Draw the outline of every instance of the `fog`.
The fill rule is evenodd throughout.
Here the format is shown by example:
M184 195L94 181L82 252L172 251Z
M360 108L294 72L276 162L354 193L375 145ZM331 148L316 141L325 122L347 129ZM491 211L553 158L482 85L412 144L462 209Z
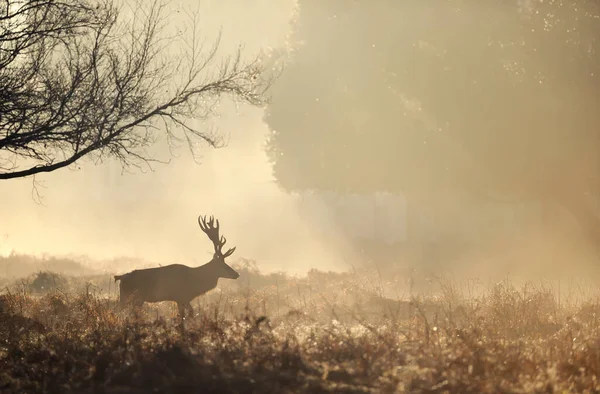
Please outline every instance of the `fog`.
M341 197L323 195L319 198L287 192L275 183L274 170L264 149L274 126L265 122L265 110L224 100L219 108L219 115L199 127L213 128L226 137L227 145L217 150L202 146L198 164L184 145L167 164L154 163L151 169L123 171L117 162L94 163L85 159L70 168L30 178L0 182L0 255L14 252L41 255L84 255L96 259L130 257L158 264L175 263L198 265L211 259L212 245L198 227L197 215L216 215L229 245L238 247L232 259L254 259L262 271L304 272L309 269L345 270L355 262L348 233L362 231L361 236L383 237L392 242L421 238L424 246L414 261L425 261L426 249L431 242L452 243L451 236L459 233L473 242L456 256L438 256L464 273L517 272L535 277L549 272L591 273L591 252L583 245L577 224L567 212L542 223L543 207L527 201L507 209L505 204L483 203L457 198L452 189L428 199L418 194L396 198L382 192L371 197L383 207L379 214L369 201L350 194L339 204L337 214L326 208L324 201ZM315 104L316 122L333 120L332 114L345 113L341 124L349 129L390 129L388 115L397 111L400 100L416 122L425 122L443 138L417 135L435 149L436 139L454 146L428 162L448 166L436 180L455 182L465 167L474 167L465 147L445 135L447 125L435 124L436 117L421 108L421 101L401 91L399 102L385 101L376 91L387 75L346 68L353 50L349 41L365 51L372 50L373 66L405 61L402 56L376 52L379 44L371 41L370 30L347 32L346 40L337 49L342 55L331 57L331 42L320 38L342 33L326 24L303 27L313 42L314 62L295 65L306 70L299 77L277 85L275 98L287 100L278 114L285 126L306 125L292 113ZM240 43L248 58L260 53L284 54L299 43L290 40L298 10L296 0L175 1L170 8L183 23L190 8L198 6L202 34L209 44L222 32L219 56L233 54ZM391 175L399 168L406 169L406 182L420 186L429 181L420 150L399 144L399 162L389 166ZM598 162L597 146L577 140L565 157L585 157L585 166ZM360 71L362 92L338 97L322 86L335 79L335 86L342 86L344 79L355 81ZM591 108L598 102L591 88L581 97L566 84L564 95ZM330 64L339 64L335 77L324 82L311 76ZM351 175L364 185L372 179L368 167L359 165ZM298 145L338 144L335 135L316 142L309 133ZM363 153L366 162L376 163L385 143L370 153ZM490 139L480 157L493 156L498 142ZM319 170L307 165L295 174L298 180ZM499 234L512 233L519 227L518 241L499 240ZM557 137L547 156L565 148L562 140ZM163 159L169 159L163 140L154 147ZM580 261L582 269L576 272L564 261ZM598 118L588 110L587 125L597 124ZM514 160L511 174L520 175L521 164ZM421 40L422 49L433 53L438 49ZM406 34L420 34L407 21ZM328 14L313 4L307 12ZM579 174L589 170L579 167L570 162ZM317 93L295 88L312 86ZM557 188L579 185L577 180ZM546 164L529 169L535 173ZM458 111L447 118L464 116ZM435 82L427 88L435 94ZM416 12L427 16L428 8ZM275 101L273 109L283 101Z
M231 246L238 246L234 257L257 260L263 271L280 270L303 271L311 267L336 269L335 254L311 235L309 226L297 209L296 198L280 191L273 181L272 172L263 149L268 130L262 119L264 110L232 103L224 99L217 117L203 127L213 127L228 140L227 147L216 149L201 147L200 164L196 163L185 146L175 151L176 155L169 164L154 164L152 170L123 172L119 163L94 163L85 159L72 168L36 176L37 193L32 178L0 182L0 253L7 254L11 252L56 255L85 255L95 259L108 259L120 256L139 258L162 264L172 262L196 265L209 261L212 255L212 245L198 227L197 215L213 214L220 219L222 231ZM209 47L221 30L220 54L233 54L240 43L247 57L279 47L285 47L296 2L287 1L203 1L199 3L201 30ZM182 20L198 2L174 2L172 11L181 13Z
M599 66L596 50L600 10L596 2L560 4L540 1L488 2L347 2L314 3L301 1L301 24L296 35L302 42L277 85L267 121L275 132L271 143L279 157L273 171L289 190L301 190L308 185L367 194L374 190L399 194L399 212L389 210L395 203L381 201L377 226L361 211L346 210L345 216L360 219L353 229L373 229L369 236L381 240L393 230L405 244L396 260L408 259L418 267L484 277L511 274L534 280L544 277L598 277L596 246L600 240L598 186L600 157L598 144ZM404 229L391 229L393 220L407 224Z

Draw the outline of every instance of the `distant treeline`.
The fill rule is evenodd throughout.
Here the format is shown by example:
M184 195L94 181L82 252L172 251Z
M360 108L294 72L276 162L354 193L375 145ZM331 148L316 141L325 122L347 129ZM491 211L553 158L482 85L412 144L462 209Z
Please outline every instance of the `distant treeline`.
M93 275L108 272L117 272L132 266L143 267L153 265L152 263L138 259L122 257L109 260L95 260L85 256L56 256L46 255L38 256L29 254L13 253L7 256L0 256L0 277L9 278L17 278L26 277L41 271L50 271L70 276Z

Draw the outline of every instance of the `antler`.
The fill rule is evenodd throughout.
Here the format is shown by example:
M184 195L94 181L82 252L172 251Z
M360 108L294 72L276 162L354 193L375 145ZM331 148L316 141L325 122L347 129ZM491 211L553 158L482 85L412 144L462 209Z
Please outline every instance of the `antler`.
M223 257L224 258L229 256L235 251L236 247L233 247L223 254L222 252L222 248L225 244L227 240L224 236L219 237L219 219L216 220L216 227L215 225L215 218L211 215L207 223L206 217L199 216L198 221L199 225L213 243L215 251L215 253Z

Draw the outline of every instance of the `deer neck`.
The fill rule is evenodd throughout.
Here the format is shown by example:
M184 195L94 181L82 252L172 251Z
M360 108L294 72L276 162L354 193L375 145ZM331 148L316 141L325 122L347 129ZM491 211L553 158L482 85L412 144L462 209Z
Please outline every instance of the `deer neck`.
M194 272L195 280L200 284L205 284L212 289L212 288L216 287L219 277L218 273L217 268L211 261L205 264L194 268Z

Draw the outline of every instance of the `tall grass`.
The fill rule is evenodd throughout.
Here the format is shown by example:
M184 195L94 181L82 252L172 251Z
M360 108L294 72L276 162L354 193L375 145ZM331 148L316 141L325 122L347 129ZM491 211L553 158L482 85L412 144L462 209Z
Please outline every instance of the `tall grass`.
M288 393L439 392L466 393L599 392L600 364L599 303L591 298L576 303L560 302L555 290L546 286L513 286L508 280L490 286L474 295L467 286L440 280L435 295L406 292L402 298L387 297L383 281L374 284L355 274L336 274L314 271L304 278L292 278L281 274L264 276L248 268L237 283L224 281L217 290L194 302L195 315L182 323L176 316L176 307L169 303L146 305L139 316L118 308L114 291L105 291L105 277L84 280L41 272L9 287L0 300L0 392L101 393L262 393L269 392Z

